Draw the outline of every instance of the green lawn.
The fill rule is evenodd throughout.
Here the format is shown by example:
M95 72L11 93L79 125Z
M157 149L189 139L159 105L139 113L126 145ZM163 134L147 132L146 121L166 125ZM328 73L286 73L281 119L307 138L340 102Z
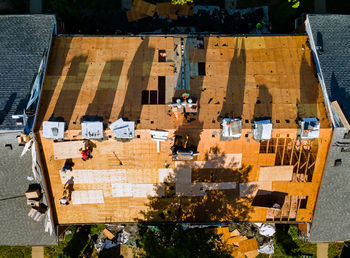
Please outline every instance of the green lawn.
M31 253L32 255L31 249L32 251L31 247L17 246L0 246L0 258L31 258Z

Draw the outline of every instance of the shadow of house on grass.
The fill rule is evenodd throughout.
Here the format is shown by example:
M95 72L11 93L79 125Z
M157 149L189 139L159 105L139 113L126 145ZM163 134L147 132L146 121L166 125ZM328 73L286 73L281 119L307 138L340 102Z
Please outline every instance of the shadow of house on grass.
M230 222L235 221L245 221L249 220L250 204L253 198L249 197L244 199L240 199L239 183L243 183L248 181L248 174L252 167L242 165L241 169L216 169L195 167L193 163L180 163L165 180L154 188L156 193L164 192L163 197L149 197L148 209L140 212L144 219L137 220L140 222L152 222L201 223ZM226 187L225 190L218 190L223 182L229 183L234 182L231 187ZM224 165L224 160L219 158L216 161L216 166L220 167ZM255 189L249 189L253 192Z

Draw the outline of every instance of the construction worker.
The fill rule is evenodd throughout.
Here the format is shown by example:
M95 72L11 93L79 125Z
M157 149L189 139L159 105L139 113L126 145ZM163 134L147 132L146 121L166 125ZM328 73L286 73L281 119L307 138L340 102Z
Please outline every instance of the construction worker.
M264 24L265 26L265 22L263 21L259 22L256 24L256 29L262 31L263 29Z
M83 161L85 161L92 158L91 153L91 148L89 144L89 141L86 141L85 143L84 150L81 150L82 158Z

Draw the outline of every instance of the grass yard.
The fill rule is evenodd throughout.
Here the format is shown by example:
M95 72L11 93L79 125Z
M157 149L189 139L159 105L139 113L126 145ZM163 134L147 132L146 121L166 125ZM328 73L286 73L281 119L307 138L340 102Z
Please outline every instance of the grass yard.
M0 246L0 258L31 258L32 256L32 249L31 247L23 246Z

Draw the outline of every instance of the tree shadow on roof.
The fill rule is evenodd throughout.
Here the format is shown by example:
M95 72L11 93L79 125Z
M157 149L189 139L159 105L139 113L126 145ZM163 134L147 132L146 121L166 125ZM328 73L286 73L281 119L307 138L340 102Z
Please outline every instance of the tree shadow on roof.
M155 186L155 191L164 193L164 197L149 197L148 209L140 212L143 217L139 222L173 222L182 223L186 222L193 223L206 223L234 221L245 221L250 219L249 214L251 210L250 203L253 199L249 197L244 199L240 199L239 183L247 182L249 172L252 167L243 165L240 169L226 171L231 174L229 180L236 183L235 187L223 190L214 190L220 188L219 182L213 182L212 177L193 178L196 173L191 174L190 163L184 163L176 166L172 174L165 178L163 183ZM217 169L210 169L215 174ZM221 160L222 165L225 161ZM210 170L205 173L210 173Z

